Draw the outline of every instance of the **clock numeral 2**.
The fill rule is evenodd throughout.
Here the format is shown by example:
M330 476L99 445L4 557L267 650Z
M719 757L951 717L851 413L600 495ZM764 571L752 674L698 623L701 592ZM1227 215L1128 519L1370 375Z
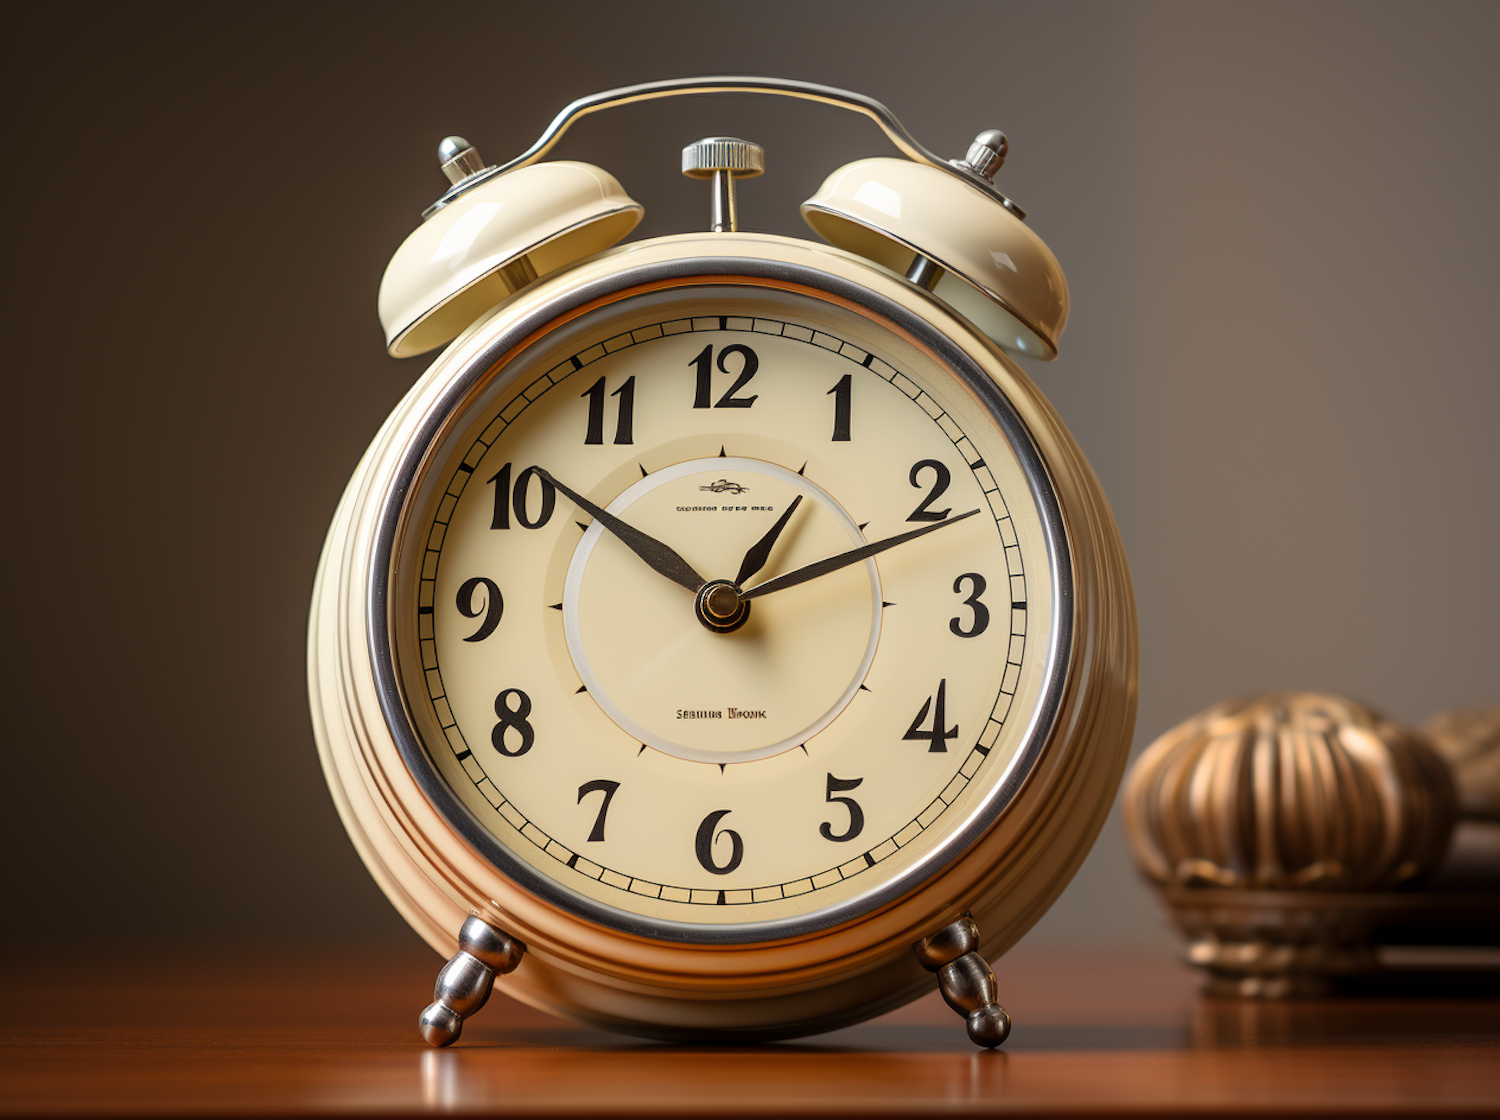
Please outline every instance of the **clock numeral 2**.
M864 815L862 809L854 799L849 797L835 796L836 793L845 792L858 788L864 779L839 779L828 772L825 800L830 803L841 803L847 808L849 815L849 826L842 834L834 834L831 821L820 824L819 832L825 839L836 842L846 842L854 839L862 832L864 825Z
M696 389L693 407L697 409L716 408L750 408L758 398L758 393L747 397L736 397L736 393L750 381L758 370L758 357L749 347L742 344L734 344L723 348L719 353L716 364L720 373L731 374L725 361L732 356L739 356L741 360L738 376L726 392L715 402L711 402L711 375L713 363L713 347L710 343L688 364L696 369Z
M743 857L743 843L739 834L731 829L724 829L715 834L715 830L722 819L730 813L729 808L712 812L703 820L696 834L695 851L700 864L712 874L727 875L739 867ZM731 848L728 861L721 866L714 862L714 846L716 841L726 836L729 840Z
M949 624L950 631L957 636L965 638L977 637L987 629L991 617L987 606L980 601L980 597L987 588L987 583L983 576L977 573L966 573L957 577L953 584L953 592L962 594L962 586L965 581L970 581L972 590L963 603L972 610L972 623L967 630L963 628L961 618L957 617L950 619Z
M473 620L483 614L484 618L479 627L474 633L464 638L464 642L480 642L492 634L502 618L504 609L503 598L497 585L490 579L483 577L473 577L462 584L457 593L456 606L462 616ZM486 590L483 606L474 606L474 595L482 586Z
M494 704L494 710L498 720L491 733L492 744L499 753L508 757L518 757L527 753L533 746L536 733L527 718L532 710L532 702L525 692L517 689L506 689L497 695ZM519 744L512 750L508 743L507 734L513 730L519 737ZM516 698L515 707L509 706L512 697Z
M946 753L946 740L956 738L958 734L958 727L946 728L945 693L947 679L942 679L935 695L926 700L904 736L902 741L928 741L928 753ZM928 718L930 711L932 716L932 727L927 729L922 726Z
M556 501L556 491L552 484L540 476L536 467L529 467L522 471L516 481L512 492L511 482L512 464L507 462L488 482L495 486L491 529L508 530L511 526L512 498L516 522L523 528L536 529L545 526L554 512ZM528 497L533 479L540 485L540 509L534 521L529 515Z
M605 838L605 826L606 818L612 799L621 784L615 781L599 779L581 785L578 790L578 803L581 804L584 797L590 793L600 792L604 795L593 827L588 838L588 842L603 842Z
M909 475L909 480L912 487L920 489L922 485L919 476L923 471L930 470L934 472L934 482L931 490L915 510L908 516L907 521L918 522L935 522L945 520L951 512L951 507L940 510L928 509L951 485L951 475L949 470L942 462L932 459L924 459L912 466Z
M590 388L579 396L589 398L589 408L587 429L584 441L585 445L603 445L606 379L601 376ZM629 445L633 443L633 410L635 390L635 377L631 376L609 396L619 397L619 405L613 443L617 445Z

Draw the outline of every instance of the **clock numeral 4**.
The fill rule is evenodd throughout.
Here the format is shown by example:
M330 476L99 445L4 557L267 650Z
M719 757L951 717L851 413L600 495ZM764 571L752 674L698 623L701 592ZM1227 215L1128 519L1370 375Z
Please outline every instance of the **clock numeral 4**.
M724 394L715 402L711 402L711 374L713 366L713 347L710 343L688 364L696 369L696 385L693 408L750 408L758 398L758 394L742 397L735 396L754 376L758 369L759 361L754 351L744 344L735 344L721 348L716 364L720 373L730 375L734 373L726 363L732 357L738 357L740 361L737 377Z
M606 379L601 376L593 385L579 396L589 400L588 423L584 441L585 445L603 445ZM631 376L609 396L620 398L613 441L617 445L631 445L633 441L633 411L635 392L635 377Z
M502 617L504 608L503 597L496 583L486 577L473 577L462 584L457 593L456 604L458 610L463 617L473 619L483 615L483 620L477 630L464 638L465 642L480 642L494 632ZM484 589L485 595L480 605L474 605L475 594L480 588Z
M508 757L519 757L529 752L535 742L535 731L527 718L532 710L532 702L525 692L517 689L506 689L497 695L494 704L494 710L498 720L491 733L492 744L499 753ZM507 737L509 732L514 732L520 741L512 748ZM515 707L509 702L515 698Z
M710 873L718 875L730 874L740 866L743 856L743 843L739 834L731 829L725 829L715 832L721 820L730 813L729 808L711 812L702 822L696 834L695 850L699 863ZM729 859L722 865L715 863L714 850L716 842L726 837L730 844Z
M955 617L949 620L949 630L958 637L969 638L976 637L984 633L990 622L990 612L987 606L981 602L980 598L987 588L987 581L979 573L964 573L956 578L952 588L955 593L963 594L962 587L965 581L969 581L972 591L963 603L972 610L971 622L967 630L963 627L961 617Z
M535 466L525 468L516 479L513 490L511 485L512 463L507 463L487 482L495 487L490 529L505 530L511 529L512 499L516 521L522 528L535 529L545 526L553 514L556 503L556 491L552 484L540 476ZM533 520L529 514L530 507L529 498L533 479L540 487L539 509L537 517Z
M925 741L929 743L928 753L946 753L946 741L958 737L958 727L946 728L946 704L945 699L946 679L942 679L934 696L926 700L904 736L902 741ZM932 723L930 728L922 727L931 713Z
M588 842L603 842L605 838L605 829L606 817L613 798L621 783L615 781L599 779L581 785L578 790L578 803L581 804L584 796L601 791L604 795L593 827L588 838Z
M923 459L912 466L909 475L909 480L912 487L920 489L923 484L919 477L925 471L933 471L934 479L931 490L906 520L913 522L937 522L945 519L952 513L951 508L933 511L929 508L951 485L951 475L949 470L942 462L932 459Z
M864 825L864 814L858 803L852 797L834 796L838 793L850 791L859 787L864 779L839 779L828 772L825 800L830 803L841 803L847 808L849 815L849 824L846 830L839 834L835 834L831 822L825 822L820 825L819 832L825 839L836 842L846 842L854 839L862 832Z

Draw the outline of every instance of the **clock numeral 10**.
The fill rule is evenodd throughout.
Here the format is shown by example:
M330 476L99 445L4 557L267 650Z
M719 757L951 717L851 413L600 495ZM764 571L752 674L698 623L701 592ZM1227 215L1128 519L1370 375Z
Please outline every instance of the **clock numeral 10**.
M725 829L715 832L721 820L730 813L730 809L721 809L711 813L703 820L696 834L695 851L700 864L712 874L726 875L739 868L743 857L743 843L739 834L731 829ZM730 844L730 858L722 865L715 862L714 851L716 841L727 837Z
M631 376L609 396L620 398L613 443L617 445L629 445L633 443L633 411L635 391L635 377ZM585 445L603 445L606 379L601 376L590 388L579 396L589 398L588 424L584 441Z
M945 693L947 679L942 679L935 695L926 700L904 736L903 741L929 741L928 753L946 753L946 740L956 738L958 734L958 727L946 728ZM928 719L930 712L932 717L932 725L929 729L922 726Z
M513 491L511 485L512 463L507 463L487 481L495 487L490 529L507 530L511 528L512 500L516 522L523 528L536 529L545 526L553 514L556 503L556 491L552 484L540 476L535 466L525 468L516 479ZM540 485L540 507L536 519L529 516L529 495L533 479Z
M695 409L718 408L750 408L758 398L758 394L739 398L735 394L753 378L758 369L759 361L754 351L742 344L734 344L721 349L716 362L719 372L731 375L733 371L725 364L729 358L738 356L740 360L738 375L726 392L714 403L711 397L711 375L713 364L713 347L710 343L688 364L696 369Z
M854 839L862 832L864 825L864 815L862 809L852 797L834 796L838 793L854 790L862 784L863 778L839 779L828 772L825 800L830 803L841 803L847 808L849 815L849 824L847 830L835 835L831 821L820 824L819 832L825 839L836 842L846 842Z

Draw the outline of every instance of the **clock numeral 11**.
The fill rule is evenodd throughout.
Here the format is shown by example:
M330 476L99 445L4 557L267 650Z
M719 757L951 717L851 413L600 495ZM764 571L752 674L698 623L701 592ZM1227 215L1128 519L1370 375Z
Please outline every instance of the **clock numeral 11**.
M613 443L617 445L629 445L633 443L633 411L635 392L635 377L631 376L609 396L620 398ZM588 421L584 445L603 445L606 379L601 376L590 388L580 395L589 399Z

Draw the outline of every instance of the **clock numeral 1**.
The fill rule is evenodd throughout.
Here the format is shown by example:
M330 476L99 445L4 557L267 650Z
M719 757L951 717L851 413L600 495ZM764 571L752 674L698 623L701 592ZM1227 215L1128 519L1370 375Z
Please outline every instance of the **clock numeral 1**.
M727 875L739 867L743 857L743 843L739 834L731 829L724 829L715 834L715 830L722 819L730 813L729 808L712 812L703 820L696 834L695 849L698 860L705 870L717 875ZM726 837L730 843L730 857L722 866L714 862L714 846L717 841Z
M462 584L457 593L456 606L462 616L471 619L484 616L479 628L472 634L463 638L465 642L480 642L494 632L503 615L504 606L502 594L494 581L484 577L473 577ZM474 606L474 595L482 587L486 590L482 605Z
M904 736L903 741L928 741L928 753L946 753L946 740L956 738L958 734L958 727L946 728L945 693L947 679L942 679L935 695L926 700ZM927 729L922 726L927 720L930 712L932 716L932 727Z
M506 689L497 695L494 704L494 710L498 720L491 733L492 744L499 753L508 757L519 757L529 752L535 742L535 731L527 718L532 710L532 702L525 692L517 689ZM508 744L507 733L512 731L519 737L519 743L513 748ZM510 699L515 697L515 707L510 706Z
M601 376L590 388L579 396L589 398L589 411L587 428L584 441L585 445L603 445L606 378ZM619 397L619 405L613 443L617 445L629 445L633 443L633 410L635 390L635 377L631 376L609 396Z
M920 473L929 470L935 473L932 489L906 520L914 522L935 522L944 520L951 514L951 508L932 510L928 509L951 485L951 475L949 470L942 462L932 459L924 459L912 466L909 475L909 480L912 487L920 489L923 485L919 478Z
M590 793L600 792L604 795L593 827L588 838L588 842L603 842L605 838L605 827L606 817L614 795L621 784L615 781L599 779L581 785L578 790L578 803L581 804L584 797Z
M962 586L966 580L970 582L972 590L963 603L972 610L972 620L969 628L964 630L960 616L949 620L950 631L959 637L968 638L976 637L984 633L990 622L990 610L979 599L988 586L983 576L977 573L964 573L957 577L953 584L953 592L962 594Z
M864 825L864 815L862 809L853 798L834 795L837 793L850 791L859 787L864 779L839 779L828 772L825 800L830 803L841 803L847 808L849 815L849 826L842 834L834 834L831 821L820 824L819 832L825 839L836 842L846 842L854 839L862 832Z
M711 375L713 364L713 347L710 343L688 364L696 369L696 386L693 408L750 408L758 398L758 393L747 397L736 397L736 393L750 381L758 370L758 358L754 351L742 344L735 344L722 348L717 359L717 367L720 373L731 374L726 362L731 356L740 356L741 362L737 378L725 393L715 402L711 402Z
M852 375L847 372L827 394L835 396L835 407L833 431L831 442L850 442L851 405L852 391Z
M515 519L520 526L527 529L536 529L545 526L554 512L556 501L556 491L552 484L540 476L535 465L522 471L516 480L513 491L511 485L512 463L507 463L487 481L495 487L490 529L507 530L511 527L512 499L514 503ZM540 505L538 516L533 520L529 515L529 494L533 479L540 485Z

